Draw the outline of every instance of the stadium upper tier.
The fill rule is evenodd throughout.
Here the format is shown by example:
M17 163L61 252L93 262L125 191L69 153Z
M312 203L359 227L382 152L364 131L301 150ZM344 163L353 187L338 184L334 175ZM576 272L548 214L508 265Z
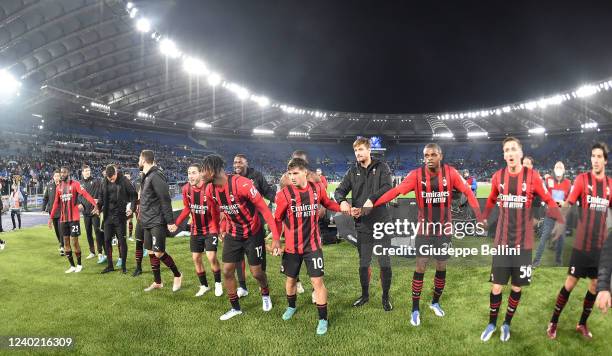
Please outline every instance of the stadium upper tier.
M567 132L578 133L582 130L609 130L612 104L612 81L607 80L589 84L577 83L577 88L557 93L546 93L540 98L530 98L518 103L502 103L497 107L479 108L477 103L463 112L404 114L338 112L328 108L303 108L279 102L258 94L256 88L245 88L232 82L231 73L216 74L206 63L181 50L180 39L170 39L150 26L145 18L164 11L159 6L171 6L171 2L134 1L128 10L126 0L70 0L38 1L0 1L0 101L6 102L2 116L4 120L18 119L22 115L36 114L46 118L80 119L138 125L155 129L173 129L191 130L199 122L198 128L216 134L242 136L255 134L272 134L276 137L307 136L317 140L353 138L357 135L378 135L403 142L426 141L435 136L452 136L459 139L481 135L497 139L507 135L526 136L530 132ZM19 92L20 96L3 95Z

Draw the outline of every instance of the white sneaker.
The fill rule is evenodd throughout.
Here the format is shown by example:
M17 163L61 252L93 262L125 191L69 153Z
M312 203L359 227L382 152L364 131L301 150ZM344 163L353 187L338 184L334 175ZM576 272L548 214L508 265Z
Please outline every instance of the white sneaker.
M77 273L81 272L83 268L82 265L77 265L75 271L73 272Z
M92 253L90 253L86 258L87 260L88 258L88 260L93 258L97 256L96 255Z
M210 287L206 286L200 286L199 290L198 291L195 295L196 297L200 297L204 295L204 294L210 290Z
M301 282L302 281L298 281L296 287L297 293L299 294L303 294L305 291Z
M218 297L222 296L223 294L223 290L222 283L220 282L215 282L215 296Z
M271 310L272 308L272 304L270 296L262 296L262 307L263 311L267 312Z
M67 270L65 272L66 274L75 272L76 271L76 267L72 266Z
M313 304L316 304L316 294L314 290L311 295L311 299Z
M240 298L247 296L249 294L248 290L245 289L240 287L237 290L237 296Z
M135 241L133 237L129 237L128 239L130 242L134 242Z
M1 243L0 246L0 250L4 250L5 246L5 243Z
M113 238L112 241L112 245L115 246L119 243L118 242L117 238Z
M224 321L234 317L235 316L242 314L242 311L240 310L230 309L229 311L224 314L220 317L220 320Z
M158 283L153 282L150 286L144 289L145 292L149 292L154 290L155 289L159 289L163 288L163 283L156 284Z
M182 279L183 278L182 274L178 277L174 277L173 286L172 291L175 292L181 289Z

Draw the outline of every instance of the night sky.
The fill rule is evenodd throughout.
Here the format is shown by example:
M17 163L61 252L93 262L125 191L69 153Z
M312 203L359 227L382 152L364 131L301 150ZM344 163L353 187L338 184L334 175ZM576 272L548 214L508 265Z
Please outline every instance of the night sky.
M197 54L226 78L239 83L256 92L282 102L321 109L362 112L401 113L418 113L473 109L528 99L573 88L587 81L612 77L612 1L572 1L570 5L559 1L398 1L278 0L274 1L254 0L178 0L159 2L155 5L138 2L163 33L170 34L185 52Z

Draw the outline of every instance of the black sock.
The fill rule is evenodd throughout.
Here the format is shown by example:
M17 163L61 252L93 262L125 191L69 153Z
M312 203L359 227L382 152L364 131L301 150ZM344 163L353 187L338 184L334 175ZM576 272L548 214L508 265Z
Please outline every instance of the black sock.
M319 305L321 304L316 304L317 310L318 308L319 319L322 320L327 320L328 317L327 312L327 302L326 304Z
M415 271L413 275L412 286L412 294L413 306L412 311L416 311L419 310L419 305L421 293L423 285L423 283L424 273L420 273Z
M197 275L200 283L200 285L207 287L208 287L208 281L207 283L206 273L204 272L199 273L198 271Z
M142 241L136 240L136 244L135 255L137 269L142 269L143 249L143 245Z
M517 292L513 291L511 291L508 301L507 311L504 323L510 325L510 324L518 306L520 299L521 295L521 291Z
M75 267L74 260L72 255L72 251L68 251L66 252L65 253L65 254L67 258L68 259L71 266L74 267Z
M558 294L553 314L551 318L551 322L554 323L558 323L559 317L569 298L571 292L569 291L563 286Z
M160 262L159 258L155 256L156 255L152 253L149 255L150 259L151 267L154 278L155 283L161 284L161 281Z
M75 254L77 258L77 265L81 265L81 252L79 251L80 252L75 252Z
M213 271L215 283L220 283L221 281L221 271L219 270L217 271Z
M297 297L294 293L294 295L287 295L288 306L292 308L296 308L296 301Z
M233 309L238 310L240 310L240 305L238 296L235 293L231 294L228 293L228 296Z
M584 300L583 305L583 310L579 323L579 325L586 325L587 320L590 315L596 298L596 294L592 294L587 290Z
M266 285L266 287L262 287L260 291L260 292L262 296L269 296L269 289Z
M498 294L493 294L491 291L490 296L490 305L489 324L491 324L496 325L502 299L502 293Z
M433 295L432 304L439 303L440 296L441 296L445 286L445 283L446 271L440 271L436 270L434 281L434 290Z
M360 282L362 290L362 296L365 297L369 297L369 285L370 281L371 269L368 265L367 267L361 267L359 268L359 272Z
M246 281L239 281L239 285L241 289L242 288L246 290L247 290Z
M389 295L390 286L391 286L392 275L392 271L390 267L381 267L380 270L380 274L382 290L382 299L388 299Z
M181 275L171 256L169 254L165 253L160 259L168 268L170 268L174 275L174 277L180 277Z

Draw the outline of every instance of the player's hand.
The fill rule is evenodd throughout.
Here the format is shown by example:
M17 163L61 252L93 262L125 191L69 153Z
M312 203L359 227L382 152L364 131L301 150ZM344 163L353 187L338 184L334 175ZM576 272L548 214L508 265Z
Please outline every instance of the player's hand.
M126 211L126 215L128 218L131 214L132 216L133 211L132 213L131 209L127 209Z
M95 207L92 209L92 213L95 215L99 215L100 213L99 209L96 207Z
M52 221L51 217L48 221L48 228L51 229L52 229Z
M79 211L83 211L84 210L84 206L81 204L79 204L78 207Z
M347 201L343 201L340 205L341 211L342 213L347 215L351 215L351 205Z
M223 241L226 235L226 232L220 232L218 235L219 240L222 241Z
M174 224L168 224L167 227L170 232L173 233L177 231L177 226Z
M273 240L272 243L272 254L275 256L279 256L281 251L280 242L280 240Z
M600 291L597 295L596 302L595 300L595 305L600 309L602 313L606 314L608 309L612 306L612 299L611 292L609 291Z
M484 232L488 231L489 228L488 221L487 219L483 219L481 222L483 226L483 229L486 231Z
M563 234L565 230L565 224L561 224L557 222L554 227L551 233L552 237L552 241L556 241L560 238L561 234Z
M353 207L352 209L351 207L351 215L353 218L357 218L361 216L361 208L357 208Z
M94 199L94 200L97 206L99 200L98 199Z

